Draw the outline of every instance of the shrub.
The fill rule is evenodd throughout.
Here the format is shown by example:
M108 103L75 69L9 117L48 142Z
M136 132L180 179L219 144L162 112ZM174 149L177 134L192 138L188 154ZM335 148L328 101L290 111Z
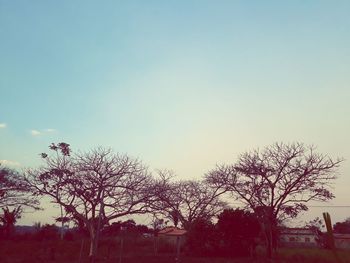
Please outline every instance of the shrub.
M247 211L238 209L235 210L231 209L227 209L222 212L218 217L218 221L216 225L216 230L219 236L220 242L220 246L221 254L227 256L246 256L250 255L255 248L257 244L257 239L259 235L261 230L260 225L255 215Z
M48 224L46 224L38 230L38 231L35 235L35 239L39 241L43 241L52 240L58 239L59 235L59 230L57 226L53 224L52 225Z
M207 220L203 219L198 219L193 222L187 234L186 246L187 250L186 252L191 255L198 256L213 256L217 254L217 240L216 236L215 227L213 223Z

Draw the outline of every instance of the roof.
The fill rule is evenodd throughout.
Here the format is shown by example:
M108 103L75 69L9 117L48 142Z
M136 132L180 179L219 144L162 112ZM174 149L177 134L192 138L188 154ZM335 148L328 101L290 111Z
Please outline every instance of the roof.
M162 235L173 236L182 236L186 234L188 232L184 229L180 229L176 227L167 227L163 229L158 232L158 234Z
M302 235L313 235L315 234L315 230L308 228L286 228L281 230L281 234L285 234Z

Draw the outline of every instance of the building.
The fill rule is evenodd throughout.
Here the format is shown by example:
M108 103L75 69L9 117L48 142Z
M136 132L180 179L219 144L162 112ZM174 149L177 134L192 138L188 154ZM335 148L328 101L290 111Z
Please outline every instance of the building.
M318 243L319 238L317 233L315 230L308 228L286 228L281 230L280 237L280 243L282 246L293 247L318 247L319 245L319 241Z
M187 233L187 231L183 229L180 229L176 227L166 227L158 232L158 243L163 240L163 242L167 242L173 246L176 254L176 262L179 260L181 247L184 245L185 240L184 238ZM158 249L157 247L156 252Z
M333 235L334 237L335 247L339 249L350 249L350 234L340 234L334 233Z
M186 230L175 227L166 227L158 232L158 237L160 240L164 240L169 243L171 243L174 245L176 245L178 241L179 242L182 244L185 242L184 238L187 232Z
M186 234L187 232L186 230L175 227L167 227L163 229L158 232L159 235L172 236L182 236Z

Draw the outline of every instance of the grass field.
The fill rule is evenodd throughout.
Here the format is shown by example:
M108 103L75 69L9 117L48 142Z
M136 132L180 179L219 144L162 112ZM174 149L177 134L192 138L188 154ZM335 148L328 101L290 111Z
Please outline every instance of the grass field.
M67 263L88 262L87 253L88 255L88 243L85 242L82 252L82 256L80 259L81 241L49 241L45 242L41 241L0 241L0 262L5 263L44 263L48 262ZM338 262L332 252L324 249L315 249L285 248L279 250L273 262L282 263L350 263L350 251L337 251L339 261ZM121 262L124 263L135 263L139 262L144 263L167 263L176 262L174 253L171 251L162 251L155 255L153 249L153 242L149 240L136 240L125 242ZM269 262L261 255L254 258L210 258L188 257L182 254L179 262L186 263L250 263ZM101 243L99 250L99 256L97 262L116 263L120 263L120 243L116 240L109 240Z

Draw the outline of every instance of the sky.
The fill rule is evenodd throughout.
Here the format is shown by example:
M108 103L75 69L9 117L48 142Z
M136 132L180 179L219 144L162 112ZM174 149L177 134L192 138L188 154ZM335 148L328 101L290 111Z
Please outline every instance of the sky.
M39 153L47 151L48 144L63 141L69 143L73 150L87 150L97 146L111 147L116 151L140 158L152 169L172 169L180 179L200 178L218 163L234 163L240 153L280 142L299 142L316 145L319 152L344 159L333 187L336 198L326 205L350 206L349 188L350 158L350 32L350 1L207 1L203 0L169 1L19 1L0 0L0 159L4 164L20 169L38 166L40 162ZM314 208L296 220L312 219L327 210L337 222L350 216L350 207ZM60 212L49 204L46 212L26 213L19 223L30 224L37 221L48 222Z

